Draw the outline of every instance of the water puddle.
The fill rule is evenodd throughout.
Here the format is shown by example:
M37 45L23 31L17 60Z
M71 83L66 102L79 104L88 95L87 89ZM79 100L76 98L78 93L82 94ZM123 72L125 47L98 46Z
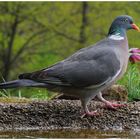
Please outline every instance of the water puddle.
M41 130L33 130L19 131L21 130L15 131L0 131L0 138L100 138L127 138L131 139L132 138L136 139L140 139L140 132L138 131L106 131L97 131L89 129L84 129L86 130L51 130L47 131Z

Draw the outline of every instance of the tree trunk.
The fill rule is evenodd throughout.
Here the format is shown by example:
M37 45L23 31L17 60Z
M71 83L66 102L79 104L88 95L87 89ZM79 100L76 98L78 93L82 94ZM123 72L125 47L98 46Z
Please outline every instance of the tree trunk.
M82 2L82 12L81 10L82 18L80 30L80 39L79 39L81 44L84 44L86 41L86 36L85 31L87 24L87 15L88 7L88 3L86 2Z
M4 67L3 78L6 80L8 80L10 72L11 64L10 65L11 62L12 50L14 42L15 37L18 24L18 16L15 16L14 22L13 23L11 27L11 31L10 38L8 43L8 47L6 53L6 55L4 63Z

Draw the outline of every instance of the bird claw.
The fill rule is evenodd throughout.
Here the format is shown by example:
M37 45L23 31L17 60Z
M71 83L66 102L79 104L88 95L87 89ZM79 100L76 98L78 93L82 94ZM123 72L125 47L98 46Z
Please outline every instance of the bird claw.
M124 107L128 106L125 104L119 104L115 103L107 102L105 105L106 108L114 110L117 110L117 108Z
M84 118L86 116L90 116L91 117L100 115L97 111L97 110L90 112L86 112L82 114L81 118Z

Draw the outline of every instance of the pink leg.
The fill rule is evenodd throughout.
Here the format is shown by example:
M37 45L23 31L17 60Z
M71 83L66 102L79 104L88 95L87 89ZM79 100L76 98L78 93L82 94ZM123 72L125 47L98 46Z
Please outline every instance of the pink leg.
M112 103L106 100L102 97L102 93L100 92L97 96L99 100L103 102L104 104L105 102L105 107L111 109L115 110L119 107L124 107L128 105L124 104Z
M90 117L94 116L98 116L100 114L96 111L98 110L92 111L91 112L88 110L87 103L84 99L84 101L80 101L82 102L82 107L83 105L84 112L81 116L81 118L85 117L86 116L90 116Z
M125 107L127 105L125 104L112 103L106 100L104 101L105 105L105 108L111 109L115 110L120 107Z
M92 112L87 111L89 112L84 112L81 116L81 118L84 118L86 116L90 116L91 117L100 115L99 114L96 109L95 111L94 111L90 111Z

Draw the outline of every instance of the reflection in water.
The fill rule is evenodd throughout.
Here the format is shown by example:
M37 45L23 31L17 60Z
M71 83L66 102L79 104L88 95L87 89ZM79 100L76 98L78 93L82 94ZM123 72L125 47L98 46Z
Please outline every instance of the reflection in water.
M51 130L47 131L41 130L37 130L29 131L31 130L21 131L1 131L0 134L0 138L138 138L136 139L140 138L140 133L137 131L134 132L130 131L100 131L88 129L84 129L86 130Z

